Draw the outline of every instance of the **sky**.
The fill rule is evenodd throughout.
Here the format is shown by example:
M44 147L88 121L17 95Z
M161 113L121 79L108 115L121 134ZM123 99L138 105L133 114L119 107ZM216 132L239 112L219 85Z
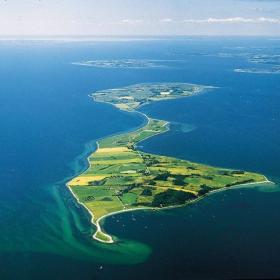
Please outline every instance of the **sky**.
M257 35L280 36L280 0L0 0L0 36L84 36L137 36L154 35L158 36L173 35Z

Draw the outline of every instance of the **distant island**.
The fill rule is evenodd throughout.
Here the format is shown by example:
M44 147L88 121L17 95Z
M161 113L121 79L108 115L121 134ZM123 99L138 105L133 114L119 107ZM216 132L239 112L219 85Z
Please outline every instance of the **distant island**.
M261 67L245 68L240 68L234 69L234 72L240 73L261 74L280 74L280 55L279 55L257 54L259 55L249 55L247 60L251 63L257 64L258 66L261 65Z
M163 61L159 60L138 59L121 59L119 60L91 60L76 62L71 63L75 65L100 68L127 68L131 69L144 68L157 68L166 67L160 63Z
M105 138L97 142L97 150L88 157L89 165L87 170L70 181L67 185L80 204L84 206L92 216L92 222L97 228L93 237L99 241L107 243L114 242L113 238L103 231L99 221L112 214L141 209L151 209L155 210L181 206L199 199L211 192L242 184L258 183L267 181L266 177L260 174L237 170L218 168L190 162L186 160L143 152L137 149L137 144L144 140L169 130L169 123L163 120L152 119L140 112L138 112L147 118L146 124L137 130ZM122 88L105 90L94 93L92 97L95 101L109 103L122 110L134 112L142 105L163 100L183 98L199 94L211 89L211 87L181 83L160 83L158 84L139 84Z
M265 64L279 67L280 65L280 55L276 54L275 55L271 54L260 54L256 55L252 55L249 59L250 62L260 64Z
M259 68L254 68L234 69L234 72L241 73L259 74L280 74L280 68L274 67L269 69Z

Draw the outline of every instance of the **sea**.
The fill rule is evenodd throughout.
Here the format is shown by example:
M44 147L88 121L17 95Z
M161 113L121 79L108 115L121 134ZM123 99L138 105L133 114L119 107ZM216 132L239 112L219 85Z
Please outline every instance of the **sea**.
M279 66L262 60L257 62L251 59L257 56L273 59L280 55L279 39L266 37L172 37L168 38L121 38L105 39L9 40L0 40L0 280L65 279L69 280L146 279L160 280L171 279L263 279L280 277L279 249L280 245L280 74L272 69ZM65 183L87 168L87 156L96 149L96 140L106 136L134 129L144 124L145 120L139 114L120 111L109 104L96 103L88 96L99 90L117 88L142 83L164 83L169 82L189 83L210 86L214 88L202 94L182 99L157 102L143 106L140 112L170 122L170 131L146 140L139 145L142 151L171 156L220 167L239 169L263 173L275 184L268 183L232 189L213 194L196 203L176 209L159 211L136 211L107 217L102 223L106 231L118 239L114 245L102 244L92 239L94 227L86 210L77 203L66 187ZM114 61L116 66L104 67L72 64L76 61ZM143 65L128 68L123 62L128 60L141 61Z

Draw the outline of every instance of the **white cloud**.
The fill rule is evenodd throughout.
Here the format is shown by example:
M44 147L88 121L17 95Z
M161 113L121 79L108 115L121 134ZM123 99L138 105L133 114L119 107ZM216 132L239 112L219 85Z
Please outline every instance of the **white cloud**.
M132 25L142 24L144 21L140 19L124 19L119 23L123 24Z
M159 22L162 23L170 23L174 21L170 18L162 18L164 19L160 19Z
M273 23L280 24L280 19L273 18L269 18L261 17L257 19L260 21L258 22L262 22Z
M211 24L220 23L263 23L280 24L280 19L276 18L265 18L267 17L251 18L238 17L228 18L217 18L209 17L211 18L203 19L187 19L183 20L183 23L196 23L200 24L207 23Z

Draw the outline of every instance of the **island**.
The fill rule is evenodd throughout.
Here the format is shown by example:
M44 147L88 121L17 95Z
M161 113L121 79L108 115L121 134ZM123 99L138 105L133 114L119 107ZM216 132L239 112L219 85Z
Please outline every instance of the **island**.
M91 60L76 62L71 63L74 65L76 65L89 67L102 68L118 68L131 69L152 68L157 68L166 67L161 63L164 61L158 60L138 59L122 59L120 60Z
M186 205L204 197L211 192L243 184L266 182L266 177L260 174L238 170L224 169L196 163L177 158L143 152L136 147L141 141L165 132L169 131L169 123L163 120L153 119L138 111L147 119L146 123L136 130L104 138L97 142L97 149L88 158L89 166L87 170L66 184L79 203L87 209L92 218L92 223L97 226L93 237L97 240L106 243L114 243L113 238L103 230L100 221L110 215L127 211L143 209L150 209L157 210ZM134 112L145 104L170 99L184 98L210 91L212 87L181 83L161 83L157 84L139 84L122 88L99 91L91 95L96 102L106 102L124 111Z
M280 68L276 67L274 67L269 69L261 68L247 68L239 69L241 68L234 69L234 72L241 73L258 74L280 74Z
M262 67L242 68L240 68L234 69L234 72L240 73L261 74L280 74L280 55L263 54L260 54L256 55L249 55L248 61L251 63L257 64L262 66Z
M262 64L272 65L280 67L280 55L266 54L259 54L257 55L253 55L253 56L249 58L249 62L253 63Z

